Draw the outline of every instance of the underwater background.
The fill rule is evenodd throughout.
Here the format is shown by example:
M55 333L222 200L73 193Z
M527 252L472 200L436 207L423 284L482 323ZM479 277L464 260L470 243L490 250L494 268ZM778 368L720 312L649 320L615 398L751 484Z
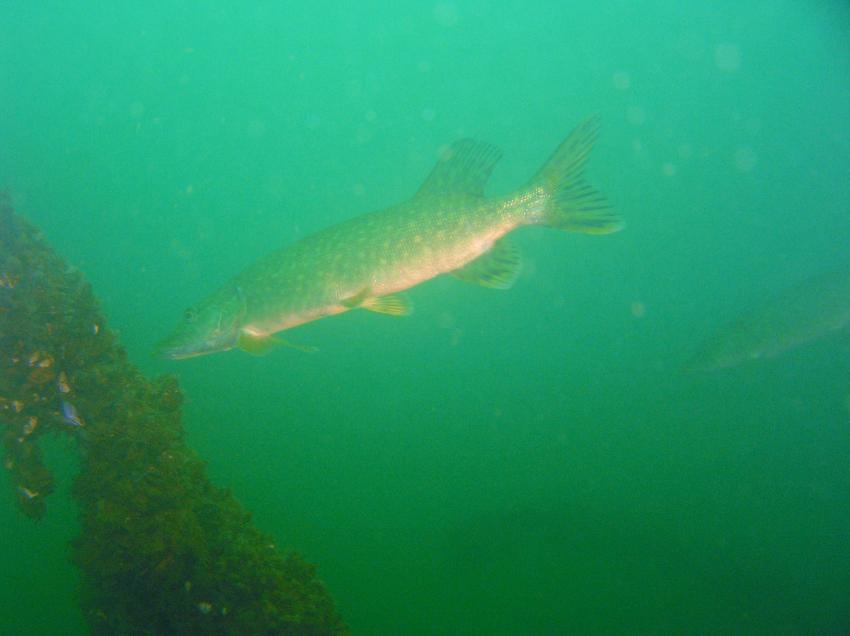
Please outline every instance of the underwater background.
M176 373L184 390L186 439L208 462L209 475L253 512L255 524L315 564L355 634L554 634L571 633L841 634L850 632L850 333L842 330L784 355L711 372L682 374L682 365L717 328L811 276L850 262L850 8L845 2L611 2L592 3L522 2L304 2L0 3L0 184L61 255L85 273L134 363L149 374ZM173 363L149 355L189 306L260 256L328 225L405 199L417 190L444 145L467 135L498 145L504 152L487 192L500 195L524 183L575 125L597 112L603 125L586 172L628 224L619 234L599 238L530 227L515 234L525 268L511 291L486 290L444 276L409 291L416 311L405 319L356 311L295 329L287 337L320 350L313 354L281 348L259 358L236 351ZM68 491L76 469L75 446L55 438L46 450L60 486L38 524L16 511L10 487L0 508L0 634L86 634L67 542L80 530Z

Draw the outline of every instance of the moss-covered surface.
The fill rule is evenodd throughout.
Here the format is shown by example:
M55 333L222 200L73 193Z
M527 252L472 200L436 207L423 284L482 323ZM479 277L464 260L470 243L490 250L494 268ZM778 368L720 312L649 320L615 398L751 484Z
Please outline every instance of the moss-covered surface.
M94 634L240 634L336 634L348 631L313 568L294 553L283 554L269 537L250 525L250 516L228 492L209 483L203 462L184 442L181 421L181 392L174 377L147 380L130 364L102 316L88 283L52 252L32 225L14 214L8 197L0 194L0 411L5 463L20 510L36 519L45 514L45 499L53 489L53 477L41 461L37 440L46 433L74 436L81 455L81 470L73 489L81 510L81 534L73 543L73 559L83 572L82 606Z

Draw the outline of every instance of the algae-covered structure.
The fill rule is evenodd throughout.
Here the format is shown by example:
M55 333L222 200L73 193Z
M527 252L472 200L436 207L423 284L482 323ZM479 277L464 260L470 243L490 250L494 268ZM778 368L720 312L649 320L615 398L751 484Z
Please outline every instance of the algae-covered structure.
M228 491L209 483L203 461L186 445L181 425L181 392L173 376L150 381L134 367L108 327L89 285L54 253L31 224L14 213L8 194L0 194L0 425L3 437L4 463L18 505L25 515L37 519L45 513L45 502L54 487L53 477L41 458L38 442L45 433L72 436L80 453L80 472L72 489L80 508L81 534L73 543L73 559L83 572L82 607L93 634L183 634L338 634L348 632L324 586L316 577L314 567L295 554L279 551L271 538L251 525L250 516Z

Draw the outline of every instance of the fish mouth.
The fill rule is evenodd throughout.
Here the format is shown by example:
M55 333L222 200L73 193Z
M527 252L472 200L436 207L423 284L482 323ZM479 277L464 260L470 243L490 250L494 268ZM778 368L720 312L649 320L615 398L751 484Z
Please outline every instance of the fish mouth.
M166 350L161 350L157 348L152 351L151 356L155 358L167 360L180 360L195 357L191 354L184 354L179 352Z
M183 359L188 356L176 349L161 345L156 345L151 352L151 357L160 359L175 360Z
M204 350L199 347L193 347L179 344L167 339L157 344L154 348L151 354L154 358L173 360L180 360L199 356L207 353L211 353L211 351Z

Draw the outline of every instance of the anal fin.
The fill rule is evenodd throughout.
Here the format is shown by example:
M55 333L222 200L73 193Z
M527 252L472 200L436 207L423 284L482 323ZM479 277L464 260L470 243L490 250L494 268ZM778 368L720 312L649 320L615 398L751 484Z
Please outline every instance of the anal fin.
M491 249L463 267L451 272L453 276L463 281L495 289L507 289L511 287L518 277L521 267L521 260L519 252L508 239L502 238L494 243Z

